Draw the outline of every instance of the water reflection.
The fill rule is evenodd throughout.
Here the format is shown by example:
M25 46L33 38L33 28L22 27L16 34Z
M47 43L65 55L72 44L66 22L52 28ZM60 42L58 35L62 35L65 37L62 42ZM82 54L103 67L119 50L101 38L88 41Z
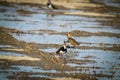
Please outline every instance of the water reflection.
M70 12L79 11L84 12L80 10L54 10L59 14L55 14L51 13L47 10L41 9L37 7L32 7L25 5L26 6L21 6L16 4L15 7L12 7L0 6L0 9L5 9L6 11L0 13L0 26L4 27L5 28L15 29L26 32L26 33L17 35L17 33L13 33L9 31L9 34L13 36L15 38L20 41L24 41L28 43L45 44L49 44L53 45L56 44L60 45L67 39L66 35L61 34L65 32L77 30L80 31L84 31L92 33L101 32L108 32L112 34L120 34L120 30L118 26L115 29L116 24L110 25L109 26L109 22L114 21L116 21L116 18L94 17L81 16L69 15L64 15L59 13L64 12ZM84 49L81 48L73 50L76 52L76 55L68 54L69 55L67 58L74 61L75 62L69 61L66 64L73 67L77 69L77 71L64 71L67 73L84 73L92 75L95 74L99 80L108 80L111 75L114 79L119 79L119 75L120 71L119 67L120 65L119 63L120 57L119 51L103 50L93 49L95 48L89 49ZM120 39L117 35L112 37L107 35L106 36L96 35L90 35L88 36L72 36L78 41L83 43L79 45L81 46L94 47L98 47L102 48L100 44L106 44L105 47L115 47L112 45L118 45L118 47L120 43ZM5 79L3 78L8 79L5 77L9 76L15 72L23 72L30 73L28 72L37 73L46 73L44 72L51 73L60 73L56 70L45 70L40 67L17 65L12 65L12 67L4 70L0 69L0 75L2 76L1 80ZM23 56L23 54L20 54L16 52L6 52L0 51L0 55L8 55L19 56ZM47 52L51 52L55 53L56 49L55 47L47 47L44 49L38 49ZM119 7L119 5L115 5L118 3L112 3L110 2L114 0L102 0L105 5L110 5L114 6ZM18 11L20 10L23 11L34 12L25 16L26 15L21 15ZM35 75L31 74L30 77L34 76L35 77L44 77L51 78L51 76L41 75L42 74ZM2 45L2 43L1 42L0 48L8 48L13 47L10 45ZM113 14L112 10L111 12L105 13L108 14L110 13ZM50 31L55 34L47 34L51 32ZM59 35L55 33L58 32L57 33L61 32ZM99 77L101 73L102 75L103 76ZM119 13L115 12L113 12L117 14ZM40 30L44 30L42 31L40 33ZM105 25L104 21L105 22L107 23ZM31 32L29 33L28 34L27 32ZM8 75L3 75L6 74Z
M119 59L118 59L120 55L119 52L109 51L95 50L80 50L78 54L78 56L72 57L71 58L71 59L84 60L92 60L96 62L88 62L87 64L85 63L81 64L73 63L74 64L69 63L68 65L70 65L75 67L82 68L80 67L87 68L91 74L92 72L93 74L93 67L95 67L96 74L100 74L102 71L102 74L113 75L114 75L114 76L117 80L119 77L120 70L118 70L119 66L118 67L119 63ZM99 79L102 80L102 78ZM85 70L84 68L83 71ZM104 79L106 80L106 78Z
M14 52L6 52L0 51L0 55L13 56L21 56L21 57L26 55Z
M108 6L116 7L120 8L120 1L118 0L101 0L103 1L97 0L93 0L100 3L103 3Z

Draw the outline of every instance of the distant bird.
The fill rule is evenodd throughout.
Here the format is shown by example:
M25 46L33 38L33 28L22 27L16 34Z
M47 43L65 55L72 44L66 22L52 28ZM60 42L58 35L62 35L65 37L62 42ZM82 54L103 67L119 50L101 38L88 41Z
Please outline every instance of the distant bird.
M79 46L79 42L77 42L73 37L72 39L71 34L72 33L68 32L67 37L68 38L67 42L70 43L70 46L75 47Z
M55 9L53 5L50 0L48 0L47 5L47 7L51 10Z
M65 41L64 43L56 52L57 55L62 55L66 53L67 53L67 47Z

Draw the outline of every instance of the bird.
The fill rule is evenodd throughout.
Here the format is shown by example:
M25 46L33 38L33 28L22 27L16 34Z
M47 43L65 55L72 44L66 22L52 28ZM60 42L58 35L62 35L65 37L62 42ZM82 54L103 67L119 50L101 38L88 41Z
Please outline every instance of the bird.
M68 37L67 41L71 47L76 47L80 45L79 42L78 42L73 38L71 37L71 33L69 31L67 34L67 39Z
M65 42L64 43L56 52L57 55L62 55L66 53L67 53L67 46Z
M51 2L52 1L48 0L47 5L47 7L51 10L55 9L55 8Z

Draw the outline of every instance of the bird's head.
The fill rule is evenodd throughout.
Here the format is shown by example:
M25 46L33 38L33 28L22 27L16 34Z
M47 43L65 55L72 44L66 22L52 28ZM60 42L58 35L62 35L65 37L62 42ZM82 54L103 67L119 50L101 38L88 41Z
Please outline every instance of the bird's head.
M62 44L65 49L67 45L65 40L63 44Z
M69 31L67 34L68 39L69 38L71 37L71 33Z

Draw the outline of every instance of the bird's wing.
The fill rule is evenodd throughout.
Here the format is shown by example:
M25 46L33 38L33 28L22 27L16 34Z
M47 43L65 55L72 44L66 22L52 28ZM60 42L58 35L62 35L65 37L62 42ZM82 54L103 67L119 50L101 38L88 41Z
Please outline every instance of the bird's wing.
M79 45L79 43L73 38L68 38L68 41L72 44Z
M60 52L61 49L62 51L63 47L61 47L55 52L58 53Z

